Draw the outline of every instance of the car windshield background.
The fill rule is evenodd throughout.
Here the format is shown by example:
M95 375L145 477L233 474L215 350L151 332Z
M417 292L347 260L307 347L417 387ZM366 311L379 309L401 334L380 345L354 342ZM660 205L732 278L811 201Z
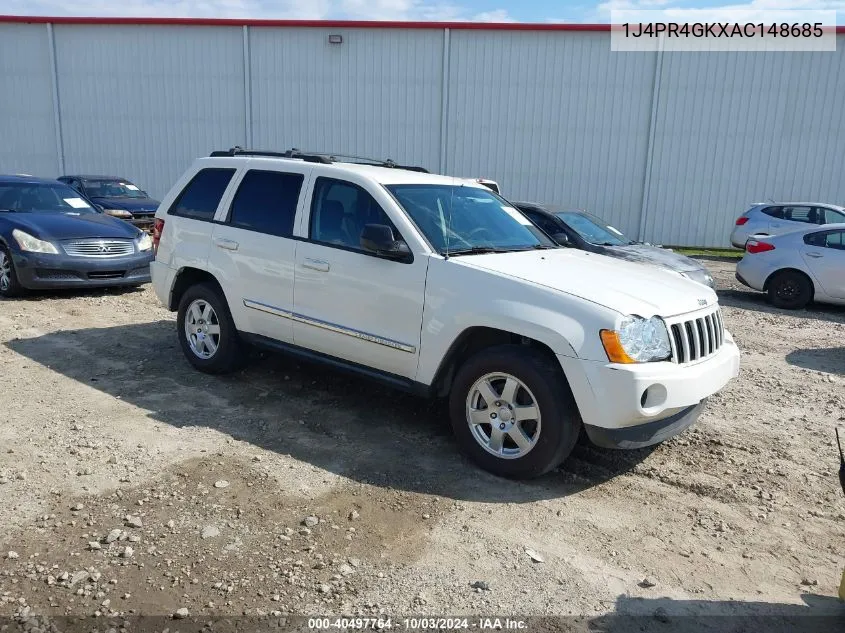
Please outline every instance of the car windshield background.
M88 196L94 198L146 198L148 195L135 185L127 181L115 180L86 180L83 181L83 188Z
M503 199L488 189L461 185L401 184L386 187L435 249L442 254L451 253L474 250L512 251L546 247L555 247L553 243L523 215Z
M569 211L555 212L555 215L565 222L571 229L575 231L585 240L593 245L614 246L630 245L634 243L620 232L602 221L598 217L585 213Z
M97 212L75 191L63 184L39 183L0 183L0 211L10 211L24 213L63 213L77 215Z

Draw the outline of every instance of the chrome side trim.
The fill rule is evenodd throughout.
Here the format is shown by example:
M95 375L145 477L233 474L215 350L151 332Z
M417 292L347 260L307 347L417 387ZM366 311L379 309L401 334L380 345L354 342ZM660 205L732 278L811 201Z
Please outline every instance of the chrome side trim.
M277 316L337 333L349 336L412 354L416 352L415 346L340 325L306 316L301 314L285 310L249 299L242 299L245 307L253 309Z

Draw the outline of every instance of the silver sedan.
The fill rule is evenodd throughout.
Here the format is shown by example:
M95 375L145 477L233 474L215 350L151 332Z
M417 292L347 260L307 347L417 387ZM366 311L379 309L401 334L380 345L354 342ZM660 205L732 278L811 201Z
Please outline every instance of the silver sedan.
M754 237L747 240L745 256L737 265L736 276L740 282L754 289L767 292L770 303L777 307L791 309L803 308L811 301L845 305L845 223L814 227L777 236Z

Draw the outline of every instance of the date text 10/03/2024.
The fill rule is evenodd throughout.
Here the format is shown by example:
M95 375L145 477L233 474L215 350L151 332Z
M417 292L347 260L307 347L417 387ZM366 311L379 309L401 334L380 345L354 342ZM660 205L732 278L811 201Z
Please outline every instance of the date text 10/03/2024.
M625 38L656 37L662 36L671 37L698 38L727 38L734 37L743 38L766 37L801 38L820 38L825 34L821 23L774 23L770 24L758 23L671 23L655 22L657 23L625 23L621 25Z
M353 630L357 629L390 630L394 629L405 630L459 630L463 629L490 630L527 630L527 621L507 617L503 618L494 617L490 618L481 617L469 618L465 617L453 618L418 617L408 618L309 618L307 628L317 630Z

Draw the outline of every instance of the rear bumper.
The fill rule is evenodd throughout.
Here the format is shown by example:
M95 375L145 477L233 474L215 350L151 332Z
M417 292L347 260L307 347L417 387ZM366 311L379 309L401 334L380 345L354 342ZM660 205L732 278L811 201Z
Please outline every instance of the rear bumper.
M691 406L669 417L653 422L617 429L612 429L588 425L584 425L586 433L593 444L602 448L633 449L649 446L666 440L684 431L696 421L704 407L706 401L702 400L699 404Z
M123 257L103 259L94 259L57 255L26 253L12 253L16 273L22 286L29 289L52 289L82 287L106 287L138 285L150 282L150 263L153 258L150 252Z

